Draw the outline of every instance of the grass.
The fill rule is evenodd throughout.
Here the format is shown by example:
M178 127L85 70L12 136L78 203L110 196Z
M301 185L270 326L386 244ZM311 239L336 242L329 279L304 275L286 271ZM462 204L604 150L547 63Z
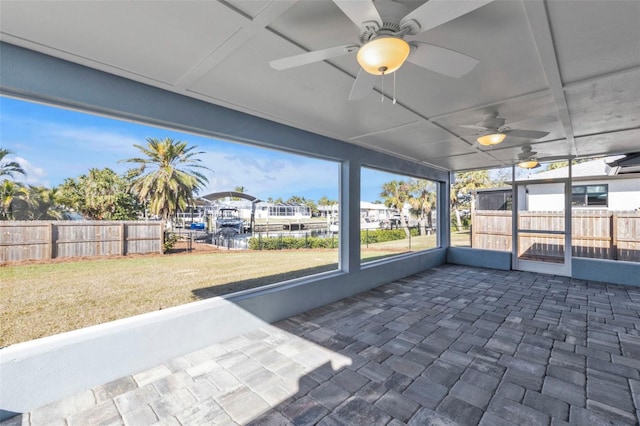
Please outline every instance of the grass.
M110 258L87 259L59 262L9 265L0 266L0 347L178 305L206 298L262 286L325 271L336 270L338 266L338 249L326 249L278 251L229 251L204 249L204 245L196 244L196 250L191 253ZM436 237L432 236L412 237L410 250L406 240L393 241L362 247L362 263L403 253L435 247Z

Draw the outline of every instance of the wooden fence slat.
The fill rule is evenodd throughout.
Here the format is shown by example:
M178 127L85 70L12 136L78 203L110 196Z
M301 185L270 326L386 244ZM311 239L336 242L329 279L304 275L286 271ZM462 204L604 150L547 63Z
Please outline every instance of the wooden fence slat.
M0 221L0 262L52 259L62 257L104 256L134 253L144 254L154 252L162 252L164 223L160 222L144 222L122 221L113 222L95 221Z
M640 261L640 212L619 212L573 209L572 214L572 252L574 256L607 259L614 259L630 261ZM473 230L472 247L488 249L511 251L511 227L512 215L511 211L473 211L472 216L472 224ZM564 231L564 212L519 211L518 216L518 229ZM520 234L520 246L523 251L532 250L536 253L546 252L552 255L558 255L563 249L564 239L552 234L547 236L527 234Z

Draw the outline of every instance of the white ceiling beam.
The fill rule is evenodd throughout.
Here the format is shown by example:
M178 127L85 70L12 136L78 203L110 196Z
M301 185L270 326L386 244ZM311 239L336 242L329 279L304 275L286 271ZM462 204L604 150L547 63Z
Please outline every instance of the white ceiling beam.
M548 89L527 93L509 98L502 99L498 101L487 104L478 105L463 109L445 113L436 116L430 117L430 120L436 121L453 116L473 112L479 110L494 108L499 105L536 99L550 94Z
M545 2L541 0L532 0L528 1L523 1L525 12L548 84L557 109L559 119L565 132L567 142L573 154L577 154L574 135L567 100L565 96L564 89L559 66L557 59L557 53L554 43Z
M247 21L224 41L213 49L209 56L192 68L180 78L176 84L177 88L186 90L206 75L219 64L232 54L236 52L252 38L262 31L270 24L292 6L297 2L294 0L274 0L262 9L253 19L225 2L220 1L220 3L228 7Z

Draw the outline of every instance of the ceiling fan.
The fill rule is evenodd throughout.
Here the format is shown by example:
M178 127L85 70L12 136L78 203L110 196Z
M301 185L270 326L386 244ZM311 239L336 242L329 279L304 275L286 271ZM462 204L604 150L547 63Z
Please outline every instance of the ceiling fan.
M520 138L537 139L547 136L550 132L531 130L513 129L505 125L506 120L498 115L498 112L485 114L482 121L473 125L461 125L458 127L473 129L479 131L477 140L479 144L485 146L496 145L504 141L507 135Z
M518 155L518 160L517 165L522 168L526 169L530 169L540 167L537 157L537 152L532 150L532 147L529 145L525 145L521 147L521 151Z
M557 161L562 160L562 161L571 159L573 156L563 155L558 155L552 156L548 154L540 153L532 150L532 146L527 144L522 146L520 152L517 157L516 163L520 168L529 169L540 167L539 162L542 161L546 162Z
M455 78L459 78L471 71L479 61L469 56L452 50L418 41L405 39L438 26L455 19L487 4L495 0L430 0L409 13L406 5L394 0L333 0L343 13L361 29L360 44L354 43L305 53L271 61L270 65L277 70L283 70L333 58L358 51L357 60L361 67L351 90L349 100L361 99L367 96L375 85L376 76L393 73L407 61L424 68Z

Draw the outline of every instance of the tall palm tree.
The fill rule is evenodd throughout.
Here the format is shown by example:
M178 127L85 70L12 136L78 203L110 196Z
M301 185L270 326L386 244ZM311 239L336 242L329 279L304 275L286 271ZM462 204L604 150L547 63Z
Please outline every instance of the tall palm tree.
M420 230L420 235L426 235L427 222L430 228L432 226L432 211L436 206L437 198L434 184L424 179L417 179L411 183L411 196L409 200L412 209L419 218Z
M0 220L14 220L14 210L18 201L24 201L28 200L29 192L23 185L7 179L4 179L0 184Z
M194 194L208 182L207 178L200 170L211 170L202 164L200 159L196 157L204 152L193 151L197 146L188 146L187 142L177 141L171 138L160 140L148 137L146 146L135 144L134 146L146 156L127 159L121 161L139 164L140 175L132 181L132 189L143 203L147 203L151 213L160 216L169 223L179 210L183 210L194 201Z
M19 163L15 161L6 161L5 157L14 153L10 149L0 148L0 176L8 176L13 178L16 173L24 175L26 174L25 170L21 167Z
M401 227L404 229L407 238L410 238L410 231L405 220L403 212L404 206L409 200L410 186L408 182L394 180L383 184L380 195L384 200L385 205L388 207L394 208L399 211L399 218Z
M471 191L476 189L485 188L490 185L490 179L487 170L475 170L477 171L460 172L455 174L454 182L451 183L450 200L450 204L456 219L456 227L459 232L462 228L462 224L460 214L460 205L465 204L465 200L470 199Z

